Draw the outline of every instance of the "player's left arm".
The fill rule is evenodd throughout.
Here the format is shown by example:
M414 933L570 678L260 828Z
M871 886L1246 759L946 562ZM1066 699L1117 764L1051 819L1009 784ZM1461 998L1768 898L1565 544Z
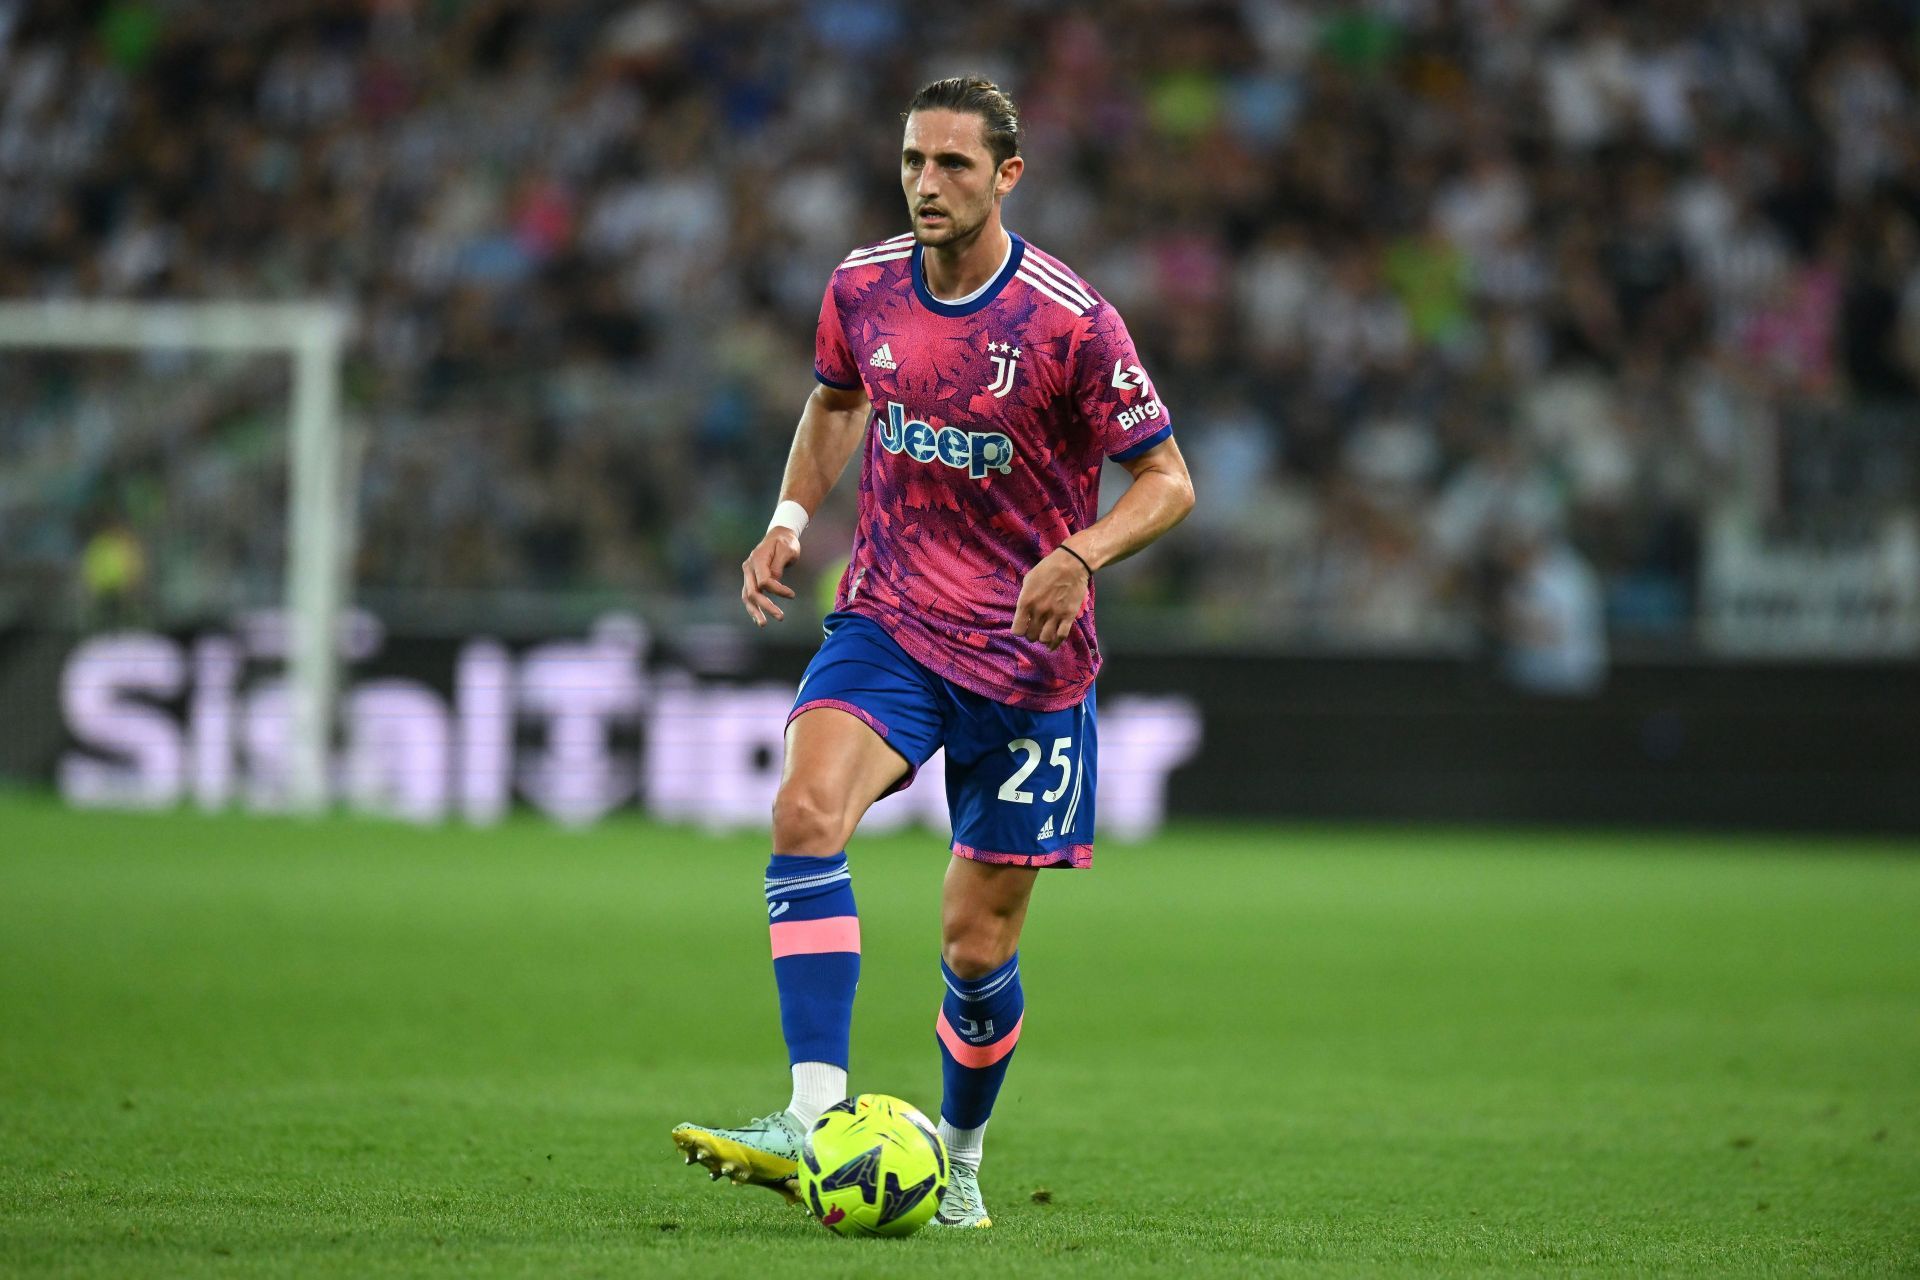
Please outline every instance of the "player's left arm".
M1195 496L1190 474L1174 438L1169 437L1141 454L1116 461L1130 472L1133 481L1105 516L1069 537L1034 566L1024 579L1011 630L1054 650L1063 642L1083 609L1091 586L1091 573L1138 552L1179 523L1193 508Z

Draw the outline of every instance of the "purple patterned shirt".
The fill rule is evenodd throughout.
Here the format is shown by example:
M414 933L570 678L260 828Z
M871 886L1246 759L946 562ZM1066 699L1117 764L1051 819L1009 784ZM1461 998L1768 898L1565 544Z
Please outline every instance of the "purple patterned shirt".
M837 268L823 300L816 336L816 377L833 388L864 387L872 406L851 562L839 586L838 607L875 619L912 657L939 675L996 701L1031 710L1057 710L1082 701L1100 666L1091 595L1067 639L1054 652L1009 632L1023 576L1046 554L1097 518L1101 460L1136 456L1171 436L1170 422L1118 312L1064 265L1014 236L1007 263L975 296L947 304L934 298L923 281L919 249L909 233L855 251Z

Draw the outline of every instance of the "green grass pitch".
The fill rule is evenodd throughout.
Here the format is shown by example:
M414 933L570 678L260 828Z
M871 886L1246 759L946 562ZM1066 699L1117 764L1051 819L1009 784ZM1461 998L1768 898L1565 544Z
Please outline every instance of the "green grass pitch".
M759 884L764 844L626 821L574 834L524 820L490 831L421 831L367 821L71 814L40 798L0 798L0 1274L801 1276L1695 1274L1913 1274L1920 1266L1920 858L1911 846L1820 840L1184 826L1143 847L1103 846L1094 871L1044 876L1022 950L1030 1016L987 1146L992 1232L871 1243L834 1238L763 1190L715 1185L677 1162L666 1133L677 1120L742 1118L786 1099ZM918 834L855 843L854 862L866 947L853 1080L934 1107L938 842Z

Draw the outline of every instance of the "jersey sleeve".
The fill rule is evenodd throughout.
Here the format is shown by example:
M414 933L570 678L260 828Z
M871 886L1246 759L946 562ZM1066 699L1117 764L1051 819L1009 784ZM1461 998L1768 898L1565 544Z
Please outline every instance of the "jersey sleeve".
M1169 414L1142 365L1122 317L1104 300L1089 318L1089 328L1080 345L1075 362L1074 391L1078 412L1106 456L1121 461L1147 451L1173 435Z
M824 294L816 330L815 376L820 383L842 390L856 389L861 386L858 365L846 339L831 280Z

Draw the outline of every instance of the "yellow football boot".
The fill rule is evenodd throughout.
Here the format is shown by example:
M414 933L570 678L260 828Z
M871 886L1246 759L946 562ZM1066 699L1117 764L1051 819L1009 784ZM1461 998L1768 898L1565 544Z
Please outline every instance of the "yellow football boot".
M736 1128L714 1128L682 1123L671 1131L671 1139L688 1164L700 1164L715 1181L725 1177L735 1185L760 1184L778 1192L793 1203L800 1203L795 1184L803 1134L797 1121L785 1109Z

